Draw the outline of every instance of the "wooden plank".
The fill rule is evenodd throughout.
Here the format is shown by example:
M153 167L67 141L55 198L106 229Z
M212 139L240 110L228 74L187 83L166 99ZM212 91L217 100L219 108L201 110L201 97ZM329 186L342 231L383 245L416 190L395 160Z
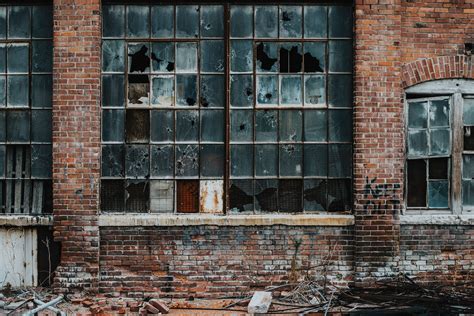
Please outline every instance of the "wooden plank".
M13 185L13 180L9 179L6 180L5 197L5 213L10 215L12 207L11 202L12 189Z
M23 181L19 179L22 178L23 174L23 146L16 146L15 161L15 178L16 178L15 182L14 205L14 213L17 214L21 213L22 193L22 187Z
M32 208L31 212L35 214L40 214L42 213L43 195L43 181L34 181L33 189L33 193Z
M22 206L24 215L25 214L30 214L31 210L30 207L31 187L31 180L27 179L25 179L23 185L24 190L23 193L23 199Z

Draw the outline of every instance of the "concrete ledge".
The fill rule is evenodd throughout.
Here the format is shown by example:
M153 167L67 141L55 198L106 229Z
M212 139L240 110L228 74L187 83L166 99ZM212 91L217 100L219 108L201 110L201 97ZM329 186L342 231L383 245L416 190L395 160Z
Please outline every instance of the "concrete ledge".
M400 216L400 224L403 225L474 225L474 214L464 215L454 215L404 215Z
M53 215L0 215L0 226L16 226L20 227L29 226L51 226L53 223Z
M101 214L99 217L99 226L196 226L203 225L226 226L265 226L276 225L299 226L349 226L354 225L354 215L327 215L307 214L295 215L291 214L242 215L214 215L204 214L182 215L171 214L167 215L163 214Z

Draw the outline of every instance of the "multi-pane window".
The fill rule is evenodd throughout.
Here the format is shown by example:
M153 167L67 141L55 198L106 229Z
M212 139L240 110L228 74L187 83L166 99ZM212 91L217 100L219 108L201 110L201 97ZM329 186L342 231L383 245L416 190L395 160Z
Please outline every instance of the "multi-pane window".
M51 143L52 69L52 5L1 5L0 10L0 214L35 214L51 212L52 208L51 159Z
M345 211L351 208L352 111L352 6L290 5L103 5L102 79L102 166L101 203L103 211L162 212L280 211L287 212L316 211Z

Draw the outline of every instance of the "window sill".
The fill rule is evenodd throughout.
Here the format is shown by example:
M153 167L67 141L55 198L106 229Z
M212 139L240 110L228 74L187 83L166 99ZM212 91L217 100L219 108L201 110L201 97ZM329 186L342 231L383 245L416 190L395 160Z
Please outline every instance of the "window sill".
M5 226L23 227L28 226L51 226L53 223L53 215L21 215L0 215L0 227Z
M400 216L400 224L403 225L474 225L474 214L469 214L455 215L451 214L447 215L435 215L429 214L431 215L404 215Z
M331 215L301 214L297 215L291 214L276 214L254 215L221 215L199 214L186 215L166 214L122 214L101 214L99 217L99 226L198 226L202 225L225 226L267 226L276 225L299 226L349 226L354 225L354 215Z

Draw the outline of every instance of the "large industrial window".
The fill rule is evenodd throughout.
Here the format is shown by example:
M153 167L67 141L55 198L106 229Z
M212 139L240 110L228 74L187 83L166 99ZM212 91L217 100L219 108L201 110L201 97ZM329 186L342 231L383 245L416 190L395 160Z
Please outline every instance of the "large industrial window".
M102 79L102 162L101 205L102 211L123 212L276 212L349 211L351 207L352 141L352 7L341 5L103 5Z
M52 212L51 157L51 145L52 61L52 5L37 5L33 6L21 5L0 5L0 214L36 214Z

